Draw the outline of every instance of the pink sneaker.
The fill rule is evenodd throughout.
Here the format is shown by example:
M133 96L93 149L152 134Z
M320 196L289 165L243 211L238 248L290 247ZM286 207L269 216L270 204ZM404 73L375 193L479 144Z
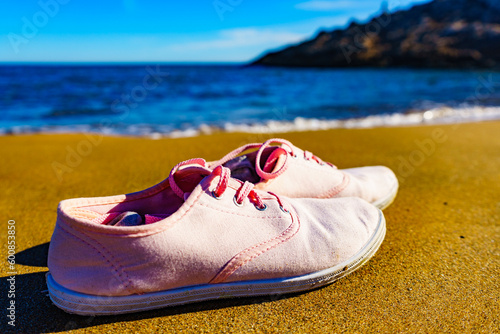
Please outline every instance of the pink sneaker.
M58 209L58 218L49 248L47 283L50 297L54 304L65 311L83 315L101 315L134 312L212 299L287 293L307 290L328 284L357 269L375 254L385 236L385 222L382 212L362 199L354 198L332 199L291 199L253 189L253 184L231 178L229 169L220 166L210 171L202 159L194 159L175 166L168 179L153 187L137 193L107 197L74 199L62 201Z
M382 166L365 167L339 170L332 164L324 161L307 151L303 151L284 139L271 139L261 144L259 143L248 144L229 153L220 160L207 163L211 169L221 165L231 169L232 177L254 183L256 188L292 198L324 198L357 197L362 198L381 209L385 209L392 203L396 196L398 188L398 182L396 176L389 168ZM255 151L243 155L239 155L251 149ZM279 143L281 146L269 146L273 143Z

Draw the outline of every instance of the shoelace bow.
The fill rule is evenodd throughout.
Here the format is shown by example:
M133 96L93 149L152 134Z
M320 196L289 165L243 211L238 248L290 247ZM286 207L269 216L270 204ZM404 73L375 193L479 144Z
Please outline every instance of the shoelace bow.
M295 159L299 156L295 153L293 144L287 140L276 138L267 140L263 143L253 143L245 145L229 153L220 160L216 162L216 165L222 165L236 157L243 152L254 148L258 148L256 159L256 172L261 178L266 180L275 178L284 173L288 167L289 163L288 159L288 155L283 165L277 170L271 173L263 171L261 167L260 161L262 154L267 147L274 143L278 143L287 146L289 149L288 154ZM308 151L304 151L303 158L309 161L314 161L321 165L328 165L336 169L336 166L328 162L325 162L321 159Z
M267 208L259 195L253 190L254 186L255 185L247 181L244 183L236 179L242 186L238 189L234 199L235 204L239 206L243 205L244 199L248 197L251 202L255 205L257 209L262 210ZM231 177L229 168L219 165L209 174L213 177L219 176L219 180L215 188L212 192L213 196L218 199L222 197L229 184L230 177ZM184 193L177 184L174 177L175 173L179 170L179 168L186 165L197 164L206 167L205 159L197 158L185 161L178 164L171 170L169 177L169 183L171 188L177 196L184 199ZM281 207L282 205L281 200L274 194L273 194L278 200Z

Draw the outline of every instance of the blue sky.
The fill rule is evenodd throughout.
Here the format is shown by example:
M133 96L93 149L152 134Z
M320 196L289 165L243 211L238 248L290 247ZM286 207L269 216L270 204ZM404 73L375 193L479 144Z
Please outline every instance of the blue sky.
M310 37L319 30L343 26L353 18L365 20L381 8L382 0L329 1L313 0L207 0L200 1L158 0L61 0L15 1L1 0L0 25L0 62L225 62L239 62L253 59L266 50L301 41ZM388 0L389 9L409 7L413 4L427 2L429 0Z

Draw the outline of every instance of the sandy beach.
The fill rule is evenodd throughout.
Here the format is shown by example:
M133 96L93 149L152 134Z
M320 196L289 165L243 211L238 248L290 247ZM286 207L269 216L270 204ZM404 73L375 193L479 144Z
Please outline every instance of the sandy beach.
M339 129L324 131L258 135L242 133L223 133L189 138L156 140L92 135L29 135L0 137L0 178L2 186L0 208L3 215L2 254L7 254L7 227L9 219L15 221L16 240L15 298L16 314L14 331L19 333L60 332L72 329L76 332L113 332L126 333L159 331L236 332L379 332L388 333L473 332L494 333L500 330L500 272L500 121L478 123L413 127L362 129ZM385 165L395 170L400 182L400 191L394 203L384 212L387 220L387 235L378 253L361 269L329 286L301 294L213 301L122 316L86 317L67 314L53 306L47 295L45 281L48 245L55 224L57 203L66 198L113 195L141 190L163 180L176 163L194 157L214 160L242 144L261 141L275 136L282 137L341 168L369 165ZM1 270L1 308L6 310L9 270L5 263ZM12 330L3 314L0 332Z

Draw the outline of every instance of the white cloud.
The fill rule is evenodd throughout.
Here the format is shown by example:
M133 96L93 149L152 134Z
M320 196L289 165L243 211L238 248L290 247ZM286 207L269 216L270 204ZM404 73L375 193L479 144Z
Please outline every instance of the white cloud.
M345 15L323 16L290 24L279 24L262 27L244 27L227 30L222 30L208 33L193 40L191 36L177 36L174 41L170 38L159 39L156 44L161 46L155 51L150 53L168 60L197 61L248 61L254 59L265 52L303 41L313 37L321 29L331 30L345 25L350 19L352 15ZM366 19L371 12L367 11L355 16L359 19Z
M303 33L308 37L312 37L319 29L323 29L332 30L336 28L344 26L354 17L360 20L364 20L370 16L374 12L367 10L369 11L360 12L355 15L348 14L342 15L326 16L316 17L312 19L291 24L287 24L277 25L272 28L274 29L278 29L285 31L291 31Z
M172 45L171 48L177 51L191 51L198 50L221 49L230 49L253 46L266 45L277 43L278 44L286 44L298 42L307 37L307 34L303 34L284 31L277 31L269 29L247 28L235 28L237 29L225 30L218 32L217 37L211 40L198 41Z
M297 9L309 11L331 11L345 9L356 9L363 8L368 6L373 7L375 1L330 1L312 0L300 3L294 6Z
M0 61L28 61L32 60L47 61L132 61L137 60L154 62L159 61L249 61L269 50L274 50L283 46L300 42L315 36L319 29L328 30L345 25L353 16L362 21L374 13L373 8L361 8L347 13L331 13L325 12L321 15L305 20L288 23L275 24L261 27L250 26L224 30L208 31L197 34L113 34L80 36L74 35L56 36L44 34L31 41L19 55L14 55L7 39L0 41Z

